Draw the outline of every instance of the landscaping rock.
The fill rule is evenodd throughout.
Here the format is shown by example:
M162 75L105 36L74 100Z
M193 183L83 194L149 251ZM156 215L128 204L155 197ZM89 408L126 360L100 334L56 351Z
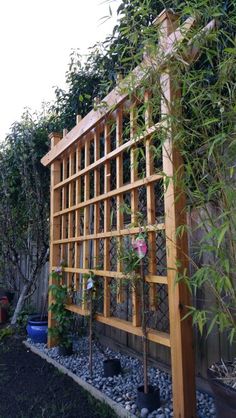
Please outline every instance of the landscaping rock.
M145 411L146 415L142 415L142 411L138 410L136 404L137 387L143 384L143 380L142 363L137 359L127 355L115 352L108 348L103 351L99 350L99 346L93 344L93 377L91 378L89 372L89 360L88 356L89 348L88 339L83 337L74 342L74 354L69 357L59 357L56 347L49 349L43 344L32 344L62 365L66 367L79 377L91 384L119 404L125 409L140 417L148 417L148 415L158 418L173 418L172 394L171 375L152 366L149 370L149 381L151 385L159 387L162 407L151 413ZM197 412L199 418L207 418L205 417L215 418L215 411L213 398L207 394L197 391ZM103 375L103 361L107 358L116 358L120 359L122 370L122 374L116 376L105 378Z

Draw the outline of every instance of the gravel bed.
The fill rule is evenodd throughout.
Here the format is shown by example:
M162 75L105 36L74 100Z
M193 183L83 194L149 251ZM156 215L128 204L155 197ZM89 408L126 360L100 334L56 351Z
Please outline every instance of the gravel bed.
M48 349L45 344L34 343L28 338L28 342L33 345L81 378L88 383L91 384L128 411L139 417L155 418L169 418L173 416L171 377L168 373L162 371L154 367L149 367L149 383L159 387L161 400L161 407L151 413L145 409L139 411L135 403L136 397L136 388L143 384L142 367L142 363L136 358L114 351L109 348L103 350L101 346L93 344L93 374L92 379L89 373L88 360L88 355L89 349L87 337L83 337L73 343L74 355L62 357L58 355L58 347ZM215 408L213 398L206 393L197 391L197 408L198 418L206 418L208 417L215 418ZM122 371L122 375L107 378L103 377L103 361L107 358L119 358L121 363Z

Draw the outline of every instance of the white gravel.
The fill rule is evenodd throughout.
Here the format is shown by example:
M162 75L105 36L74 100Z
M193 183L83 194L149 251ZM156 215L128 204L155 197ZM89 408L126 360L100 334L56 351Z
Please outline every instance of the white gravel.
M98 346L94 344L93 349L93 376L91 377L89 373L88 344L88 339L82 336L78 341L74 341L74 355L62 357L58 355L58 347L48 349L45 344L37 344L28 339L28 342L33 345L81 378L101 391L124 408L139 417L155 418L168 418L173 417L172 397L171 376L167 373L160 370L154 367L149 367L149 383L159 387L161 400L161 407L151 413L145 409L138 411L136 404L136 388L143 384L142 363L136 358L113 351L109 348L103 350ZM197 391L197 406L198 418L206 418L208 417L215 418L215 408L213 398L206 393ZM122 374L113 377L103 378L103 361L107 358L120 358L122 369Z

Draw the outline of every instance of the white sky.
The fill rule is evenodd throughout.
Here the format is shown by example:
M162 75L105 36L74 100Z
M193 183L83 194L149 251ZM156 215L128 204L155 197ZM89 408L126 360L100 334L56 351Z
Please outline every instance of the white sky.
M3 140L11 125L15 120L19 120L25 106L35 110L39 109L42 102L53 99L54 85L65 89L65 73L68 67L70 53L72 48L80 48L82 54L86 53L87 48L111 33L112 29L116 22L116 10L120 1L116 0L111 3L113 17L105 23L101 23L100 19L109 14L109 5L102 0L1 0L0 5L0 14L1 18L0 29L0 48L1 54L0 77L0 140Z

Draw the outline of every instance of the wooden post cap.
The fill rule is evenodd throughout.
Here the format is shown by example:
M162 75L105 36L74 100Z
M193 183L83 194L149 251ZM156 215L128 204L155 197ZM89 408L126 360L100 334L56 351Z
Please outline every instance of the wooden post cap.
M172 11L174 10L168 9L164 9L154 20L152 23L155 26L159 26L164 20L168 19L170 21L176 21L179 17L180 16Z
M48 135L50 136L48 136L51 141L51 148L53 148L62 138L63 137L61 133L55 132L53 132Z
M76 118L76 124L77 124L82 120L82 116L81 115L77 115Z

